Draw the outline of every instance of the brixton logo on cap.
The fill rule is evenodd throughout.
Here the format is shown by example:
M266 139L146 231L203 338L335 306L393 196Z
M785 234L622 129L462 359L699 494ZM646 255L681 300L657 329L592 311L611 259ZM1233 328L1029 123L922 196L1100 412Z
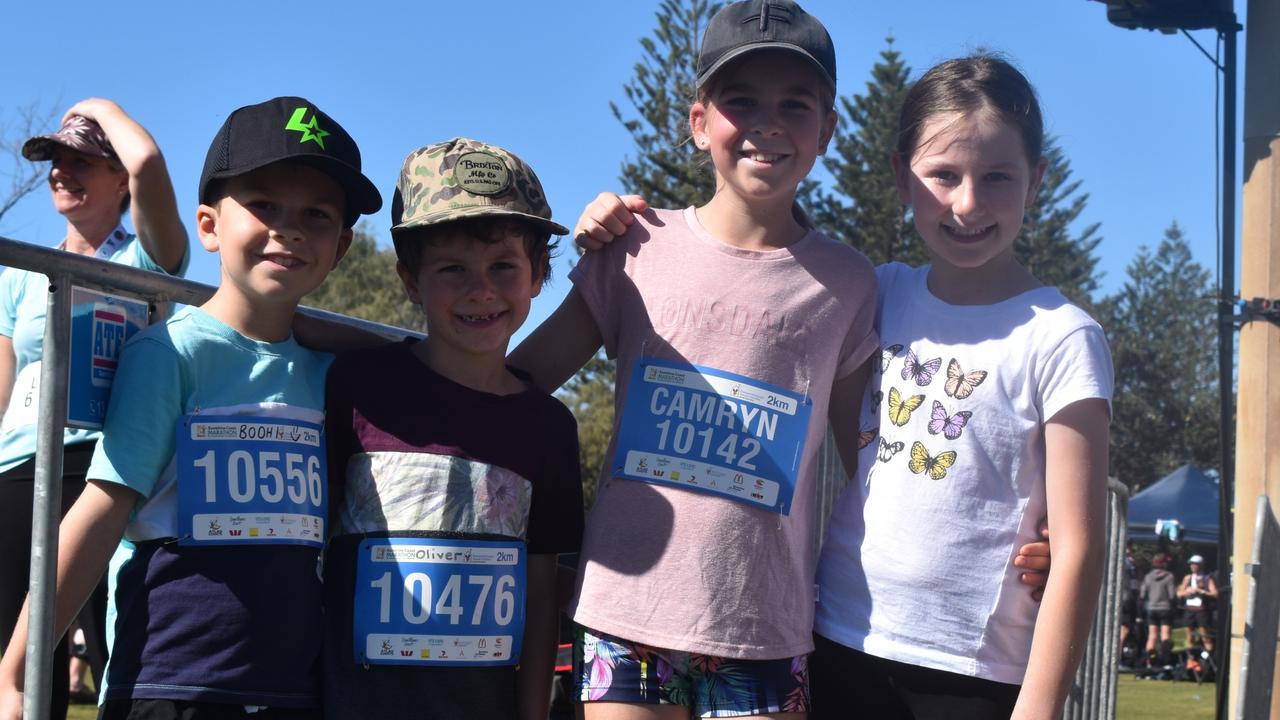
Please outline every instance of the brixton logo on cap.
M313 111L310 122L303 122L307 111L307 107L297 107L284 128L288 131L296 131L301 133L300 144L310 141L315 142L321 149L325 149L324 138L332 133L318 127L318 116Z
M511 173L505 162L497 156L484 152L475 151L467 153L458 158L453 169L454 177L457 186L474 195L491 196L501 194L509 187L511 180Z

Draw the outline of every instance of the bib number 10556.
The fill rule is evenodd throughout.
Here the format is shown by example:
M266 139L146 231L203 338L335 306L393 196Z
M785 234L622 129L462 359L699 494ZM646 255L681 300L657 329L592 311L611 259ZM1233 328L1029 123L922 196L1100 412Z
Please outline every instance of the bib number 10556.
M176 465L181 542L185 544L302 544L321 547L327 517L325 449L321 427L315 423L274 417L208 416L181 417L176 426Z

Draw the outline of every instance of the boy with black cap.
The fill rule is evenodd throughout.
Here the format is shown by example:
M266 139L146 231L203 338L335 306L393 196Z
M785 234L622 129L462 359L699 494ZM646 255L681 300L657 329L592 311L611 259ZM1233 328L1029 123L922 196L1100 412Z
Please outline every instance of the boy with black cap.
M535 172L513 153L472 140L458 138L414 151L406 158L392 205L392 233L404 288L426 317L429 337L343 354L329 371L326 419L336 520L325 563L324 707L328 718L509 718L546 719L556 647L556 554L578 551L583 523L576 422L565 406L504 365L509 339L522 323L550 268L550 235L568 232L554 221Z
M221 256L221 281L213 297L199 308L186 308L132 339L124 349L101 442L87 473L88 485L61 525L56 623L60 633L110 562L114 638L99 718L249 718L319 718L320 586L317 570L327 519L322 383L332 357L298 346L289 331L298 300L321 283L349 246L355 219L382 206L377 189L361 174L359 148L340 125L303 98L283 97L235 110L213 139L201 177L197 229L204 248ZM0 666L0 717L18 717L23 654L13 653ZM20 621L11 647L24 647L27 623Z

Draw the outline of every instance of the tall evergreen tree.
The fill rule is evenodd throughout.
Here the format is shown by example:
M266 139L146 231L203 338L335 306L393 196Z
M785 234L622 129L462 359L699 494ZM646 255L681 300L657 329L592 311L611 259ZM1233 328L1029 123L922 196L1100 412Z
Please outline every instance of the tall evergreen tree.
M303 304L364 319L417 331L425 330L425 319L420 309L409 301L395 271L396 255L392 248L378 249L376 238L366 225L356 227L352 245L342 260L322 285L303 299Z
M1034 203L1026 210L1026 221L1015 245L1015 255L1043 283L1059 288L1072 301L1088 310L1092 308L1092 294L1097 288L1096 268L1098 260L1093 252L1102 239L1096 234L1101 223L1092 223L1073 235L1071 227L1083 211L1090 195L1078 192L1082 181L1072 178L1070 164L1055 138L1045 137L1043 153L1048 165Z
M1215 299L1209 271L1195 262L1181 229L1173 223L1154 253L1145 245L1127 268L1128 279L1117 294L1103 301L1098 307L1110 341L1117 376L1113 403L1111 473L1134 490L1143 488L1185 463L1215 468L1218 458Z
M898 117L903 99L910 87L910 70L894 48L891 36L871 72L865 93L839 99L840 118L837 133L823 163L834 179L831 190L820 194L814 214L816 223L832 237L858 248L877 264L896 260L915 265L928 263L927 253L909 223L905 222L891 164L891 157L896 147Z
M706 25L721 4L704 0L663 0L656 13L657 25L652 36L640 39L644 56L635 66L635 75L624 87L624 92L637 116L625 117L616 104L610 103L611 110L631 135L636 147L636 155L622 164L620 180L627 191L641 195L654 207L684 207L705 202L714 192L714 176L709 165L689 140L689 108L695 97L696 63L697 51Z

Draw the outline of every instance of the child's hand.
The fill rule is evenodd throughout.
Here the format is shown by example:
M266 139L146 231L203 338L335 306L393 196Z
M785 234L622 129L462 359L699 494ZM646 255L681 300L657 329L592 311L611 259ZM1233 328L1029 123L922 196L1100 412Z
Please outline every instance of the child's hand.
M78 102L69 109L64 115L62 120L64 124L70 117L78 115L96 123L104 115L114 112L120 112L119 105L109 100L97 98L89 98Z
M638 195L628 195L620 196L610 191L601 194L585 208L573 231L573 236L576 243L586 250L597 250L612 242L614 238L624 234L628 226L634 223L634 215L648 210L647 202Z
M1042 520L1039 530L1044 541L1029 543L1020 548L1014 560L1014 566L1024 571L1018 576L1022 583L1031 587L1031 596L1038 602L1043 596L1049 574L1051 562L1051 553L1049 539L1049 531L1046 520Z

